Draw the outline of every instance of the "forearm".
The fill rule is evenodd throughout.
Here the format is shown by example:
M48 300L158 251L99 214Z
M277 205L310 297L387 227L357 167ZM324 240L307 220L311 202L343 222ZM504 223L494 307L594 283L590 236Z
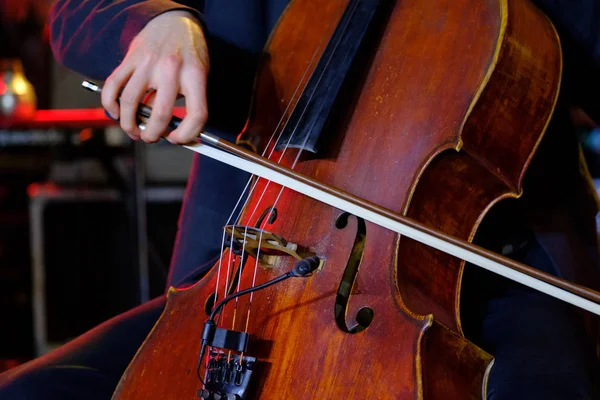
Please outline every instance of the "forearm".
M54 56L57 61L68 68L94 79L105 80L122 61L132 40L150 20L165 12L175 10L186 10L192 13L201 21L202 15L196 10L187 6L182 2L176 2L168 0L57 0L50 11L51 45Z

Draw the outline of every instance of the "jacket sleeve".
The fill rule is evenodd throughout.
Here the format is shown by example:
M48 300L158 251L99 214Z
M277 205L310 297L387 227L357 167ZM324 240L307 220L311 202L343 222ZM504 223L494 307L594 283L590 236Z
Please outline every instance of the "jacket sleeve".
M151 19L165 12L175 10L186 10L191 12L204 24L203 17L199 10L188 6L182 1L178 2L167 0L56 0L50 10L49 21L51 35L50 42L53 54L58 62L68 68L93 79L105 80L122 61L132 40Z
M560 38L563 52L563 70L562 97L566 102L583 108L598 124L600 121L600 0L532 0L550 19L557 30Z

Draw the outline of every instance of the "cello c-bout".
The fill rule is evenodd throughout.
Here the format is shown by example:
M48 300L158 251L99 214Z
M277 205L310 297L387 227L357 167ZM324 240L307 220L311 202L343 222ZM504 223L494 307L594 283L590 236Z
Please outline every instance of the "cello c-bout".
M557 99L562 63L558 38L549 20L526 0L407 0L385 3L348 73L327 124L323 126L321 149L308 157L295 147L271 152L270 134L282 132L326 45L350 0L307 0L290 2L271 36L258 71L248 123L238 139L305 175L469 241L490 208L502 199L520 196L523 177L541 139ZM229 249L203 279L187 289L170 289L165 311L123 375L114 399L190 399L208 396L196 374L202 331L211 309L215 287L223 300L226 274L233 292L269 281L292 268L300 251L318 256L324 263L307 279L289 279L254 293L237 298L224 306L218 326L250 333L249 345L243 355L256 358L250 384L244 396L249 399L482 399L493 358L463 336L459 302L463 262L307 197L258 178L240 219L230 224L262 230L299 246L288 254L267 254L256 269L253 254L245 254L245 264Z

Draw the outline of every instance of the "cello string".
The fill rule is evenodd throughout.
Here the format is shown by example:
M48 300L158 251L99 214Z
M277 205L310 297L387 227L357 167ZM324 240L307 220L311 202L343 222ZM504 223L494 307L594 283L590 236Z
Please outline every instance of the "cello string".
M252 305L254 292L251 292L248 304L248 309L244 332L248 331ZM252 285L251 287L255 287L258 268L259 265L260 247L259 245L257 252L254 269ZM305 147L308 140L308 134L302 144L290 169L294 169L296 166ZM270 215L278 203L285 189L283 185L280 189L275 201L269 212L269 215L264 219L268 221ZM298 127L298 123L294 128L287 143L282 153L278 163L282 161L284 155L288 148L292 138L296 133ZM316 91L313 91L310 96L309 100L302 112L300 119L301 120L307 110L308 105L313 96ZM343 31L347 30L351 18L348 18L347 23L343 27ZM354 3L354 8L350 10L352 15L358 7L358 3ZM262 240L263 230L259 230L259 244ZM317 82L317 87L321 82L322 75ZM339 41L334 46L334 52L340 42ZM326 69L329 65L329 60L326 66ZM271 183L270 179L268 183L269 185ZM341 37L345 36L342 33Z
M225 225L228 226L233 221L239 221L244 210L247 206L261 178L257 177L254 182L247 195L243 205L240 207L240 203L254 178L254 175L250 176L233 209ZM214 299L213 304L217 304L220 284L220 279L222 268L223 255L225 251L225 243L226 231L223 230L219 260L217 271L217 280L215 287ZM229 285L229 279L231 275L231 268L235 263L237 256L233 258L233 252L231 248L228 255L227 267L227 271L223 293L223 297L226 297ZM286 107L275 129L271 135L262 153L263 157L276 136L278 130L282 123L292 102L290 102ZM241 271L243 264L243 256L245 249L246 238L244 237L242 253L242 257L239 262L240 276L241 279ZM221 317L225 318L226 308L224 306L217 316L217 324ZM232 224L231 246L233 247L234 234L237 224ZM292 96L294 99L300 86L298 86ZM272 147L268 157L272 155L274 147ZM239 209L239 210L234 220L234 216L239 206ZM302 78L304 80L307 70ZM236 300L236 309L237 307L237 298Z
M247 182L230 214L225 224L226 227L233 221L239 221L241 216L261 178L257 177L249 191L242 207L239 207L244 196L254 178L253 175L249 177ZM217 271L217 280L215 286L214 300L212 304L217 304L219 291L222 267L223 255L225 251L225 243L226 231L223 229L219 261ZM231 248L228 255L227 267L227 271L223 293L223 297L227 297L231 267L236 261ZM271 135L262 153L263 157L267 151L284 119L289 108L292 103L291 101L287 106L277 124L276 128ZM225 307L219 312L217 318L217 325L226 312ZM232 223L232 230L231 245L233 248L234 233L237 225ZM241 278L241 268L243 265L243 258L239 262L240 274ZM300 87L298 86L292 96L292 100L295 97ZM239 206L238 214L234 220L234 216ZM242 254L243 257L245 246L245 239ZM272 156L273 147L268 157ZM304 80L307 70L302 78ZM208 354L212 353L212 345L211 350Z
M331 23L327 28L330 35L323 35L313 53L310 61L290 101L287 106L282 118L279 122L277 129L279 129L282 120L288 113L289 109L293 103L296 96L313 64L316 56L323 45L325 38L330 37L332 32L338 26ZM268 180L247 221L251 221L256 214L261 203L272 181ZM260 245L262 242L263 230L258 227L259 231L259 236L257 252L255 260L255 270L253 276L252 288L255 286L257 268L259 263ZM297 124L279 157L278 164L282 161L291 141L297 133ZM242 264L245 253L245 246L247 242L248 228L248 223L244 228L242 256ZM275 149L281 138L283 133L283 129L281 129L278 137L269 154L269 159L273 154ZM269 210L264 220L269 221L275 206L273 205ZM238 290L240 290L241 278L242 271L239 267ZM235 306L234 310L238 310L239 298L236 298ZM342 3L339 8L341 15L344 11L345 7ZM232 329L235 329L235 317L232 323ZM303 148L306 144L307 137L302 145ZM356 3L352 12L354 12L357 7ZM253 293L250 293L250 298L253 299ZM254 188L258 184L259 178L256 182ZM306 106L302 113L304 114L306 110ZM245 205L249 202L247 198ZM314 90L310 98L314 95ZM281 193L277 197L279 200ZM249 301L249 309L250 307L251 301ZM345 29L349 23L346 23Z
M309 137L307 134L303 142L298 151L290 169L293 170L296 166L307 143ZM254 292L251 292L249 297L248 308L244 332L248 332L251 311ZM260 244L257 250L257 257L256 255L252 284L251 288L254 288L256 284L256 280L259 263L260 249ZM297 123L292 132L279 159L278 163L281 163L285 153L289 147L292 138L296 133L299 123ZM267 221L278 203L286 187L282 186L279 191L274 203L265 219ZM333 52L337 49L352 19L348 17L346 24L342 26L343 31L338 42L334 44ZM301 113L299 120L301 120L307 110L316 90L314 90ZM355 2L350 10L351 17L356 11L358 7L358 2ZM259 244L262 241L263 230L259 229ZM322 74L316 85L321 84ZM325 67L325 68L329 68L329 59ZM338 29L337 23L334 29ZM271 183L270 179L267 185ZM345 8L341 11L344 12Z
M299 83L291 97L276 127L271 135L263 152L263 157L270 148L268 159L272 156L275 151L276 145L279 141L283 132L281 128L282 124L289 112L290 107L293 105L299 91L302 87L302 83L306 80L307 75L310 71L312 66L325 38L323 37L317 46L301 78ZM220 287L220 278L222 267L222 262L225 245L226 232L224 231L222 236L221 251L218 268L217 279L213 304L217 303L219 287ZM244 210L247 206L261 178L257 176L243 204L239 209L238 214L235 220L239 220ZM232 222L235 212L254 178L252 175L248 181L227 221L226 226ZM243 256L245 253L245 245L247 241L247 227L245 227L242 254L239 265L238 291L240 287L243 262ZM228 271L224 291L224 297L226 297L229 284L230 268L231 264L236 262L231 257L232 252L230 249L228 263ZM224 314L226 313L225 307L219 312L218 319L225 318ZM248 219L248 221L251 221L257 210L260 200ZM279 130L279 135L274 145L270 147L273 141ZM232 242L233 240L233 235L236 225L232 225ZM270 182L269 180L263 191L263 195L267 189ZM236 300L234 313L238 306L238 298ZM268 213L266 220L270 217L271 213ZM235 317L231 324L235 325Z
M270 149L268 159L275 153L275 148L283 133L282 124L289 112L289 110L292 105L300 89L310 70L311 64L312 66L324 39L322 39L313 54L306 69L301 78L300 83L296 88L280 119L276 128L270 138L263 152L263 154L268 150L278 131L279 133L277 139ZM245 248L247 241L248 223L244 228L240 266L239 270L238 291L240 287L242 269L241 268L245 252ZM244 203L244 205L238 212L237 221L241 218L243 211L248 205L254 192L262 178L258 177L255 181L251 190ZM270 182L268 180L255 206L247 220L249 224L253 219L257 212L264 195L268 189ZM271 211L267 216L266 221L271 216ZM238 298L236 298L236 308L238 303ZM224 243L225 232L223 238L223 245ZM224 246L221 251L224 252ZM251 176L249 180L253 180ZM260 240L259 242L259 250L260 248ZM231 223L229 220L227 224ZM228 285L226 285L226 291Z
M244 209L247 206L254 191L258 185L260 177L256 177L243 205L239 208L240 204L247 190L254 178L254 176L250 176L231 213L225 225L228 226L232 221L240 219ZM268 141L262 154L264 156L281 126L293 102L294 101L290 101L283 113ZM222 262L222 256L225 250L225 242L226 232L224 231L222 236L221 251L221 255L219 258L218 274L217 283L215 290L215 304L218 298L218 291L220 279L220 273ZM317 53L318 49L314 53L306 70L301 78L301 83L305 79L308 72ZM301 85L298 85L295 91L292 95L292 100L295 98ZM270 151L268 158L272 156L275 146L273 146ZM237 215L234 220L234 215L239 206ZM235 229L236 225L232 225L232 229ZM227 295L225 287L225 296Z
M248 307L244 332L248 332L249 324L254 292L251 292L249 296ZM259 262L260 252L260 247L259 245L257 252L253 274L252 287L253 289L256 285L256 280ZM270 210L268 215L265 219L267 222L270 215L277 204L282 194L286 187L282 187L279 192L274 203L274 204ZM292 169L295 167L301 155L303 150L299 149L293 164ZM263 230L261 229L259 232L259 243L261 242ZM304 142L302 147L306 146L306 142L308 139L308 135ZM241 357L240 362L241 364Z
M218 266L217 271L217 281L215 287L214 301L213 304L216 304L218 301L218 290L219 288L221 271L223 255L225 247L225 241L226 233L224 229L222 236L222 240ZM228 226L232 220L236 210L249 187L252 180L252 175L248 180L230 215L224 226ZM229 263L231 260L231 250L230 252ZM252 188L248 196L251 196ZM225 298L227 288L225 291Z
M304 79L314 62L314 59L320 48L325 37L324 35L314 52L310 62L302 78L284 112L282 118L279 122L277 127L269 140L269 145L283 120L287 114L288 110L292 104L297 92L301 86ZM238 267L239 273L237 284L237 290L240 291L241 283L242 268L244 264L245 248L247 242L248 232L248 224L245 225L242 246L242 250ZM254 288L256 281L256 276L259 262L259 258L261 247L263 231L259 228L259 237L252 285ZM265 195L271 182L272 181L268 180L248 220L251 221L256 213ZM282 161L292 139L296 134L298 125L296 125L279 158L278 163ZM275 205L270 208L265 220L268 222L273 212L275 206L278 202L283 192L283 187L279 192L275 201ZM235 325L239 302L239 298L236 298L232 323L232 329L235 329ZM254 190L257 186L260 178L256 180L245 203L243 208L246 207ZM270 153L269 158L272 156L277 144L280 140L284 130L282 129L277 140ZM231 261L228 264L228 269L225 288L225 296L229 285L228 281L231 272L229 268ZM252 300L249 301L246 325L247 330ZM302 153L301 149L297 155L292 168L295 167ZM301 148L304 148L308 139L308 135L304 140ZM224 252L224 236L223 234L221 254ZM233 241L235 227L233 227L232 236L232 243ZM228 362L231 356L231 351L228 352ZM306 106L302 113L303 116L306 111ZM310 96L310 100L314 96L314 92ZM218 284L215 291L218 293ZM219 270L222 267L220 263ZM242 358L240 358L240 363L242 362ZM346 30L347 24L344 28ZM246 186L247 188L250 180ZM227 224L229 224L231 217ZM338 42L335 47L340 43ZM244 191L241 196L246 192ZM353 11L357 8L355 7ZM265 150L269 147L267 146ZM251 293L251 298L253 293ZM222 257L221 255L220 262Z

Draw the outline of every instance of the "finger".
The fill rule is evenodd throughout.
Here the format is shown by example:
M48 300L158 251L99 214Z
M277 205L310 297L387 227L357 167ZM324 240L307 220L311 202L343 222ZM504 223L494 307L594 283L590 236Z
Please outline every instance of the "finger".
M141 66L138 67L129 80L124 88L120 97L120 123L122 128L127 134L135 136L140 136L140 130L137 125L137 111L141 101L145 94L148 88L149 78L148 69Z
M177 86L171 84L167 84L162 86L157 90L157 94L152 109L152 113L145 129L142 131L141 136L144 141L148 143L153 143L159 140L164 135L168 128L168 125L172 117L174 105L177 95Z
M179 89L178 81L179 69L179 65L173 64L171 65L164 65L156 70L160 74L155 87L157 88L156 93L152 107L152 114L145 128L141 134L142 139L148 143L153 143L159 140L165 133L172 117L174 105L176 101Z
M157 91L152 90L146 93L144 100L143 98L143 103L151 106L153 103L156 92ZM141 140L142 139L138 136L127 134L130 138L131 139L135 141ZM143 131L141 124L137 126Z
M207 74L203 68L199 66L198 67L188 68L183 71L180 78L181 92L185 96L186 110L186 115L176 130L169 134L167 138L170 142L178 144L187 144L195 140L199 135L204 127L208 118L208 112L206 92L207 82Z
M138 136L136 136L128 134L126 135L130 137L129 138L135 141L141 140L140 139L140 137Z
M118 101L121 89L123 88L133 73L134 69L133 65L129 65L128 63L123 63L113 71L113 72L106 80L101 93L101 103L104 109L110 114L113 119L118 120L120 108Z

